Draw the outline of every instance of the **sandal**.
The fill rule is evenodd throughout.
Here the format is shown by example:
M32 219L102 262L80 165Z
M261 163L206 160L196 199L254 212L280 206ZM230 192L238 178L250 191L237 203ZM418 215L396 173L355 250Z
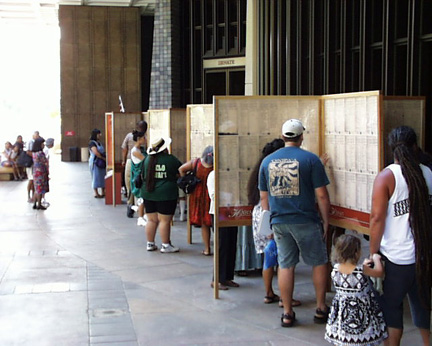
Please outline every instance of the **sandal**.
M202 255L207 256L211 256L214 254L212 252L208 252L204 250L201 252Z
M296 307L302 305L301 301L297 300L293 298L292 301L292 307ZM281 298L279 301L279 307L282 308L283 308L283 303Z
M284 327L292 327L295 321L295 313L293 310L292 315L288 314L282 314L281 319L281 326ZM289 322L284 322L284 320L289 320Z
M230 289L226 286L220 283L219 284L219 290L227 290ZM214 288L214 282L211 282L211 288Z
M314 317L314 322L318 324L325 324L327 321L330 309L327 305L325 311L322 310L318 308L316 309Z
M280 301L280 297L278 295L274 294L273 296L265 296L264 298L264 302L265 304L269 304L273 303L277 301Z
M231 280L229 280L224 283L224 284L229 287L239 287L241 286L237 283Z

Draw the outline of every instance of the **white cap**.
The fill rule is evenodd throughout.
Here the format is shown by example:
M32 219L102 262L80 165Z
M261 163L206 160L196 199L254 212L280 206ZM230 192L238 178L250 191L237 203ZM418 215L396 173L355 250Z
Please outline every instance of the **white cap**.
M295 119L290 119L285 122L282 127L282 135L287 138L293 138L301 135L305 129L303 125L299 120Z

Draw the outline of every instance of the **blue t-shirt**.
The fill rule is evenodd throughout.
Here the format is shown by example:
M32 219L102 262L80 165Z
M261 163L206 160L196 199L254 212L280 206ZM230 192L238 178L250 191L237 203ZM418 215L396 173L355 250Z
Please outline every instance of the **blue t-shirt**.
M268 191L268 197L271 214L271 224L301 224L315 222L320 222L319 214L316 206L315 195L315 189L330 184L323 165L318 156L312 153L295 146L291 146L282 148L266 157L262 162L259 173L259 191Z

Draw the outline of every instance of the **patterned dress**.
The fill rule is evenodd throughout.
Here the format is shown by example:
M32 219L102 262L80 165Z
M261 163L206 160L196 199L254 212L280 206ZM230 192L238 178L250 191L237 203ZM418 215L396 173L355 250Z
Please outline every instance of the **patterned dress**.
M336 294L333 300L326 328L325 339L335 345L351 345L355 346L378 345L388 336L383 314L377 302L377 296L368 277L363 274L362 266L357 266L351 274L344 274L338 271L339 265L335 264L331 276L336 290Z
M40 195L49 192L48 165L48 161L43 151L32 152L33 162L33 177L35 192Z
M206 168L202 164L200 159L198 159L193 162L193 166L197 165L196 175L201 181L196 187L194 191L190 194L189 203L189 210L190 224L201 227L203 225L210 227L212 222L210 214L209 215L210 199L207 189L207 178L209 174L213 169L213 167Z

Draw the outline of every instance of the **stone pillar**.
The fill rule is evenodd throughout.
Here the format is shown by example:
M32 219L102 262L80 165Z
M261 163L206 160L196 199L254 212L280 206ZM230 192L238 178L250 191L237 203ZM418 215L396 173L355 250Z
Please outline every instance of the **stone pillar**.
M258 70L257 66L258 58L257 60L258 36L258 22L257 17L258 13L257 8L257 0L247 0L246 42L246 48L245 85L245 95L257 95L258 83Z
M181 31L180 0L158 0L156 4L154 22L153 46L149 109L164 109L182 107L181 101L182 89L182 80Z

